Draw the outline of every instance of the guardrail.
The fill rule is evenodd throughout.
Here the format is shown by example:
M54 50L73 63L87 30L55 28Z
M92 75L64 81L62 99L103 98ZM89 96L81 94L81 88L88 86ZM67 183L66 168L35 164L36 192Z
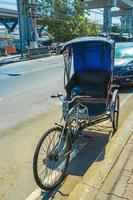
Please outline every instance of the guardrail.
M48 48L46 47L42 47L40 48L36 48L27 50L27 57L30 58L35 58L46 57L50 56L50 52Z

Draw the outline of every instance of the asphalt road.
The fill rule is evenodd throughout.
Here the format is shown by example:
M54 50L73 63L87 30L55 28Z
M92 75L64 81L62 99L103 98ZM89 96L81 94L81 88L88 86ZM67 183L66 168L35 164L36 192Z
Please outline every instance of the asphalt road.
M53 125L60 117L59 105L57 100L51 100L49 96L63 90L63 61L61 56L53 57L9 65L0 68L0 108L1 118L0 127L1 131L0 140L0 199L3 200L35 200L35 195L38 194L38 190L33 178L32 165L33 156L37 142L43 132ZM101 127L96 127L89 132L92 136L91 140L83 139L79 140L74 146L74 150L72 155L67 178L61 187L51 193L42 192L42 196L38 198L47 200L53 198L58 200L60 199L64 200L70 193L74 187L80 180L88 168L92 165L100 151L105 148L110 136L108 128L98 132L94 130ZM133 107L133 89L129 88L120 92L121 107L120 112L120 126ZM9 128L10 126L15 126L11 128ZM3 130L8 127L9 129ZM29 119L34 117L34 119Z
M0 110L1 116L0 125L0 129L4 129L15 125L19 123L35 116L46 111L49 107L54 106L54 102L57 103L57 101L51 101L50 96L51 94L55 94L59 92L63 91L63 60L62 56L58 56L54 57L50 57L36 60L28 61L6 65L0 67Z

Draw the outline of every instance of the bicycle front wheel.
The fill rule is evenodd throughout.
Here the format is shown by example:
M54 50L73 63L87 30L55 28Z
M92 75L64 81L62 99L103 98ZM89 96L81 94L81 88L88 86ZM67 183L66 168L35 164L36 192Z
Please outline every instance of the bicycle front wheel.
M120 102L119 98L119 94L117 94L115 99L114 106L113 114L112 121L113 130L113 134L117 131L118 127L119 113L119 100Z
M70 153L70 145L68 141L66 136L64 136L62 127L57 127L57 126L50 129L46 132L44 133L39 142L36 148L33 161L33 172L35 180L37 184L40 188L44 190L48 190L52 189L58 185L61 182L65 175L69 161Z

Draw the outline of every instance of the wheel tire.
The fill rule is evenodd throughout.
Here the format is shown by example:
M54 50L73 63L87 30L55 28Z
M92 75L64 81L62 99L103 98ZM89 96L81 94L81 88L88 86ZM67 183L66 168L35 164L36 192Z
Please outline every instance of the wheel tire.
M58 171L54 169L51 170L51 164L48 164L48 162L53 162L55 163L59 161L55 160L57 161L47 161L51 159L47 157L51 155L48 152L49 148L51 152L53 151L57 151L58 150L54 150L58 147L57 144L60 145L59 141L63 141L59 139L59 140L56 145L54 143L54 146L52 150L50 148L50 144L51 146L53 141L51 140L48 147L46 147L47 151L43 151L46 152L47 156L45 159L43 157L42 162L43 162L42 166L46 166L46 173L44 177L46 180L49 179L48 170L47 172L48 168L46 165L50 165L49 170L55 172L55 178L56 176L56 172L58 173L59 170L60 177L56 180L55 181L48 184L44 183L39 175L38 167L38 163L40 158L39 159L39 154L42 149L45 148L44 143L47 139L48 141L48 136L52 135L55 137L54 133L58 133L57 132L61 135L63 130L61 127L55 126L44 133L40 139L38 143L34 154L33 163L33 173L35 180L36 183L41 189L46 190L50 190L55 188L63 179L66 173L67 168L69 163L70 153L70 146L69 142L66 136L64 140L66 144L65 145L65 152L67 154L62 156L65 157L65 161L64 167L62 172L60 174L60 170L58 168ZM46 164L45 165L44 160L46 160ZM57 165L63 165L61 164L63 163L59 164ZM51 178L51 173L50 176ZM52 152L51 154L52 156ZM42 153L41 155L43 155Z
M112 116L112 120L113 134L117 131L118 127L119 115L119 95L117 92L114 104L114 108Z

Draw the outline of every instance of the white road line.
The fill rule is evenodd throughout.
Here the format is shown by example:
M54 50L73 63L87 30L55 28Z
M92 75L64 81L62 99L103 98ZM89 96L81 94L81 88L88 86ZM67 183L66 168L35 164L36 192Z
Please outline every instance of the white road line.
M131 93L129 94L124 98L120 104L120 108L124 106L124 105L130 97L132 94Z
M30 196L25 199L26 200L35 200L40 197L41 193L42 190L39 188L36 189L29 195ZM74 150L71 155L70 158L70 163L71 161L75 156L76 158L76 156L85 146L86 145L81 145L81 146L78 150Z
M41 190L42 189L38 188L36 189L30 194L28 198L24 199L27 200L33 200L37 199L40 195L41 194Z
M32 192L29 196L30 197L28 197L24 200L36 200L38 197L39 199L39 197L41 193L41 189L38 188ZM120 108L122 108L125 104L132 94L131 93L129 94L122 100L120 104ZM79 151L75 151L77 152L73 152L71 156L71 159L69 160L71 160L77 155ZM80 149L81 150L83 147Z

